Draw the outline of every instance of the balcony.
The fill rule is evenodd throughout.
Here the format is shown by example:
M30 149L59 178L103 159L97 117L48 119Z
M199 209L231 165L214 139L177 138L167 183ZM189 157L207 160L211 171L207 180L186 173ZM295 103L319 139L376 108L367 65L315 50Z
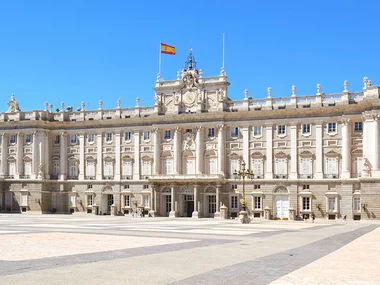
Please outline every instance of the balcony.
M140 175L140 179L149 179L150 177L150 175Z
M331 179L339 179L339 175L337 174L326 174L325 173L324 178Z
M30 175L20 175L20 179L30 179Z
M122 175L121 178L123 180L132 180L133 176L132 178L132 175Z
M68 175L67 180L78 180L78 176L69 176Z
M88 180L95 180L96 178L96 176L86 176L85 179Z
M275 174L274 177L276 179L288 179L288 175L286 174Z
M50 179L53 180L58 180L58 175L50 175Z
M112 180L115 178L112 176L107 175L109 176L103 176L103 180Z
M313 177L313 175L311 174L300 174L298 177L298 178L303 179L312 179Z
M14 179L14 175L4 175L4 179Z

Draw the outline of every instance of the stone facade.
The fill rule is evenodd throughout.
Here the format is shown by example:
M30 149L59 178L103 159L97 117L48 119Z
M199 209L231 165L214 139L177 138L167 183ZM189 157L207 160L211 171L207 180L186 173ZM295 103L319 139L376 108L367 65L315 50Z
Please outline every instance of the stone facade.
M64 103L54 112L47 102L43 111L21 112L13 94L8 104L8 111L0 114L0 176L0 212L14 212L71 213L82 212L104 214L130 214L143 211L152 216L184 217L219 217L221 204L227 206L228 216L235 217L241 209L244 196L249 214L258 218L279 219L294 219L313 214L328 219L337 219L345 215L350 219L380 219L379 117L380 89L365 78L363 91L350 93L347 81L341 94L324 94L319 83L315 96L297 96L294 85L290 97L274 98L270 87L266 99L252 99L245 90L243 100L232 101L228 95L229 83L223 67L219 76L203 78L203 71L198 69L191 53L186 68L177 74L176 80L162 81L158 75L155 87L154 107L141 107L138 97L134 108L122 108L120 99L115 109L105 110L100 100L98 110L87 111L83 102L76 112L72 107L65 108ZM244 180L233 174L241 169L244 160L249 174Z

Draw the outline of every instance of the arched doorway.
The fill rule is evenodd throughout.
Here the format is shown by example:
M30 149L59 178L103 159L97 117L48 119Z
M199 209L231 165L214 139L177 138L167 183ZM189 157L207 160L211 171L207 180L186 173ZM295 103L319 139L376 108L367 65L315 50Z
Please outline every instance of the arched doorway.
M289 192L287 188L283 186L278 186L274 191L274 197L273 214L273 218L277 220L288 220L289 218L289 203L290 205L289 198Z
M106 186L102 189L101 208L101 214L104 215L110 215L111 213L111 205L114 204L114 199L113 190L111 186Z

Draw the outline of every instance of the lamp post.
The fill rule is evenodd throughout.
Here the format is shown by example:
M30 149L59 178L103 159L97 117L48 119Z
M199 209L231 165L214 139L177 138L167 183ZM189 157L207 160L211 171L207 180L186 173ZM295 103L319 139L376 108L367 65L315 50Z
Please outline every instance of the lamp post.
M243 193L242 206L242 210L244 213L247 209L246 205L245 192L245 178L252 179L254 178L254 175L253 170L249 169L246 169L246 164L244 160L243 161L241 165L242 165L242 169L238 171L235 168L234 175L235 179L239 179L242 178Z

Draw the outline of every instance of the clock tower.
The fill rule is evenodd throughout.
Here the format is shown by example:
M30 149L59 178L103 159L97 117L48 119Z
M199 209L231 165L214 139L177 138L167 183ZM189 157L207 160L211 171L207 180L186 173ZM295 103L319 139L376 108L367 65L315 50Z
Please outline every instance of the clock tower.
M167 114L171 113L178 114L224 111L228 97L228 88L229 84L223 68L222 69L220 75L215 77L203 77L203 71L197 69L196 62L191 49L190 48L190 53L185 63L185 68L182 70L177 72L177 80L161 81L160 74L158 74L155 89L155 111L160 114Z

